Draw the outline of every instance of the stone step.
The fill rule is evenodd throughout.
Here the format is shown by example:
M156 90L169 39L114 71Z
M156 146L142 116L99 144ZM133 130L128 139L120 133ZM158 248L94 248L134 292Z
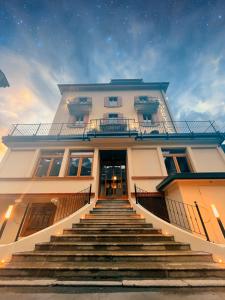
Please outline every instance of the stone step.
M100 214L102 215L96 214L87 214L85 215L85 219L118 219L116 220L128 218L131 219L139 219L141 218L140 215L134 214L129 214L125 213L121 215L119 215L115 213L116 214Z
M129 205L119 205L121 206L117 205L116 206L114 205L106 205L108 206L104 205L97 205L92 209L113 209L117 210L124 209L134 209Z
M109 208L111 209L101 208L95 208L89 213L96 214L100 214L98 213L105 214L111 214L109 213L118 214L134 214L137 212L132 209L133 208L126 209L128 208L124 209L113 209Z
M140 223L145 224L145 219L131 218L119 218L121 219L113 218L115 219L111 218L84 218L86 219L81 219L80 222L83 223L87 224L90 223L94 223L98 224L103 223L113 224L130 223Z
M138 234L140 235L132 234L128 234L124 233L126 234L112 234L108 235L104 234L95 234L97 235L90 234L68 235L70 234L65 235L57 236L52 235L50 241L53 242L62 242L69 241L67 242L88 241L97 241L101 242L108 241L115 242L119 241L123 242L144 241L142 242L151 241L173 241L174 237L170 235L164 236L166 235L158 234Z
M98 200L96 203L96 205L116 205L114 206L121 205L130 205L130 202L127 200Z
M70 242L55 242L39 243L35 245L35 251L142 251L177 251L177 250L181 251L185 251L190 250L190 245L183 243L179 243L172 241L162 241L142 242L137 241L133 242L93 242L89 242L77 242L76 243Z
M129 251L125 252L113 251L91 251L81 252L67 251L57 252L49 251L48 253L44 252L32 252L18 253L14 254L12 258L12 262L28 262L26 261L35 262L74 262L83 261L90 262L88 261L105 262L145 262L186 262L213 262L212 255L204 252L180 251L155 251L135 252Z
M0 270L0 275L1 279L18 278L28 279L35 278L56 278L60 280L109 280L114 279L119 280L134 279L150 279L165 278L172 279L177 278L181 279L194 278L203 279L207 278L213 279L225 277L225 266L220 264L204 262L194 263L179 262L175 263L149 262L93 262L87 262L31 262L16 262L7 265Z
M126 229L137 228L153 228L153 225L149 223L137 223L135 219L135 223L120 223L122 222L114 223L107 223L109 222L103 223L104 222L98 223L77 223L72 225L72 228L76 229L77 228L85 228L89 229L94 228L107 228L118 229L122 228Z
M152 234L162 234L162 232L160 229L150 228L104 228L98 227L100 228L79 228L65 229L63 230L63 234L107 234L111 235L112 234L143 234L147 233Z

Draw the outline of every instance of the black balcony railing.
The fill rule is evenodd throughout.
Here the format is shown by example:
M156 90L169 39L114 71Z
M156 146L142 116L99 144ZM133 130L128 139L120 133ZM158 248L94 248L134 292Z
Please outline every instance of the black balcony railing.
M2 139L7 142L7 138L12 137L16 139L22 137L42 137L43 139L54 138L66 138L70 137L75 138L88 138L100 136L133 136L136 138L167 137L194 137L195 135L208 136L214 136L224 138L220 132L216 128L214 123L209 121L173 121L153 122L149 121L137 122L133 119L117 118L112 118L108 119L93 119L86 123L79 122L71 123L51 123L29 124L13 124L7 136Z

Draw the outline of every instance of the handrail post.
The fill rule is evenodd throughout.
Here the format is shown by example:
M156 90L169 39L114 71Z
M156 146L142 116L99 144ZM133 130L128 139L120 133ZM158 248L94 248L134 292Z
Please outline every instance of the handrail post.
M137 190L136 184L134 184L135 194L136 204L138 204Z
M200 210L198 205L196 201L194 201L196 209L197 209L197 212L199 216L201 224L203 228L207 241L210 241L209 236L204 223Z
M19 124L14 124L14 127L11 133L7 135L9 135L12 136L15 131L17 128Z
M187 127L191 134L193 133L190 128L188 123L185 119L185 122L187 126Z
M88 204L90 204L91 193L92 185L93 184L90 184L89 191L88 200Z
M60 129L58 133L58 136L60 136L64 125L64 123L61 123Z
M36 136L40 128L41 124L42 123L38 124L38 125L36 132L32 135Z

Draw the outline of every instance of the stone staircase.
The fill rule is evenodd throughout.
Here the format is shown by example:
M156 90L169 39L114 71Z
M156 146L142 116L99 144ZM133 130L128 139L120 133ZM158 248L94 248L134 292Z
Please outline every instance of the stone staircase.
M37 243L34 251L19 253L14 254L10 262L0 268L0 280L15 279L50 279L82 281L141 279L185 279L189 278L196 279L202 278L207 279L224 278L225 274L225 270L224 266L213 262L212 255L208 253L202 252L191 251L189 244L175 242L173 236L169 235L163 235L160 229L153 228L152 224L146 223L145 219L136 213L130 205L129 200L98 200L94 209L88 214L77 224L73 224L72 228L64 230L62 235L52 236L50 242L44 243Z

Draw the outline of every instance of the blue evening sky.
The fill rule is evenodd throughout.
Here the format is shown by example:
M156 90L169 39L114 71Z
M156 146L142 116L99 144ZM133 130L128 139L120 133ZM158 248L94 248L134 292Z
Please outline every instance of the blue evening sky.
M22 123L51 122L58 103L61 98L56 83L76 83L109 82L111 78L142 78L146 81L169 81L168 102L175 120L216 120L219 127L224 127L225 102L225 1L209 0L87 0L0 0L0 68L6 75L10 84L10 88L0 89L0 134L5 134L7 126L12 123Z

